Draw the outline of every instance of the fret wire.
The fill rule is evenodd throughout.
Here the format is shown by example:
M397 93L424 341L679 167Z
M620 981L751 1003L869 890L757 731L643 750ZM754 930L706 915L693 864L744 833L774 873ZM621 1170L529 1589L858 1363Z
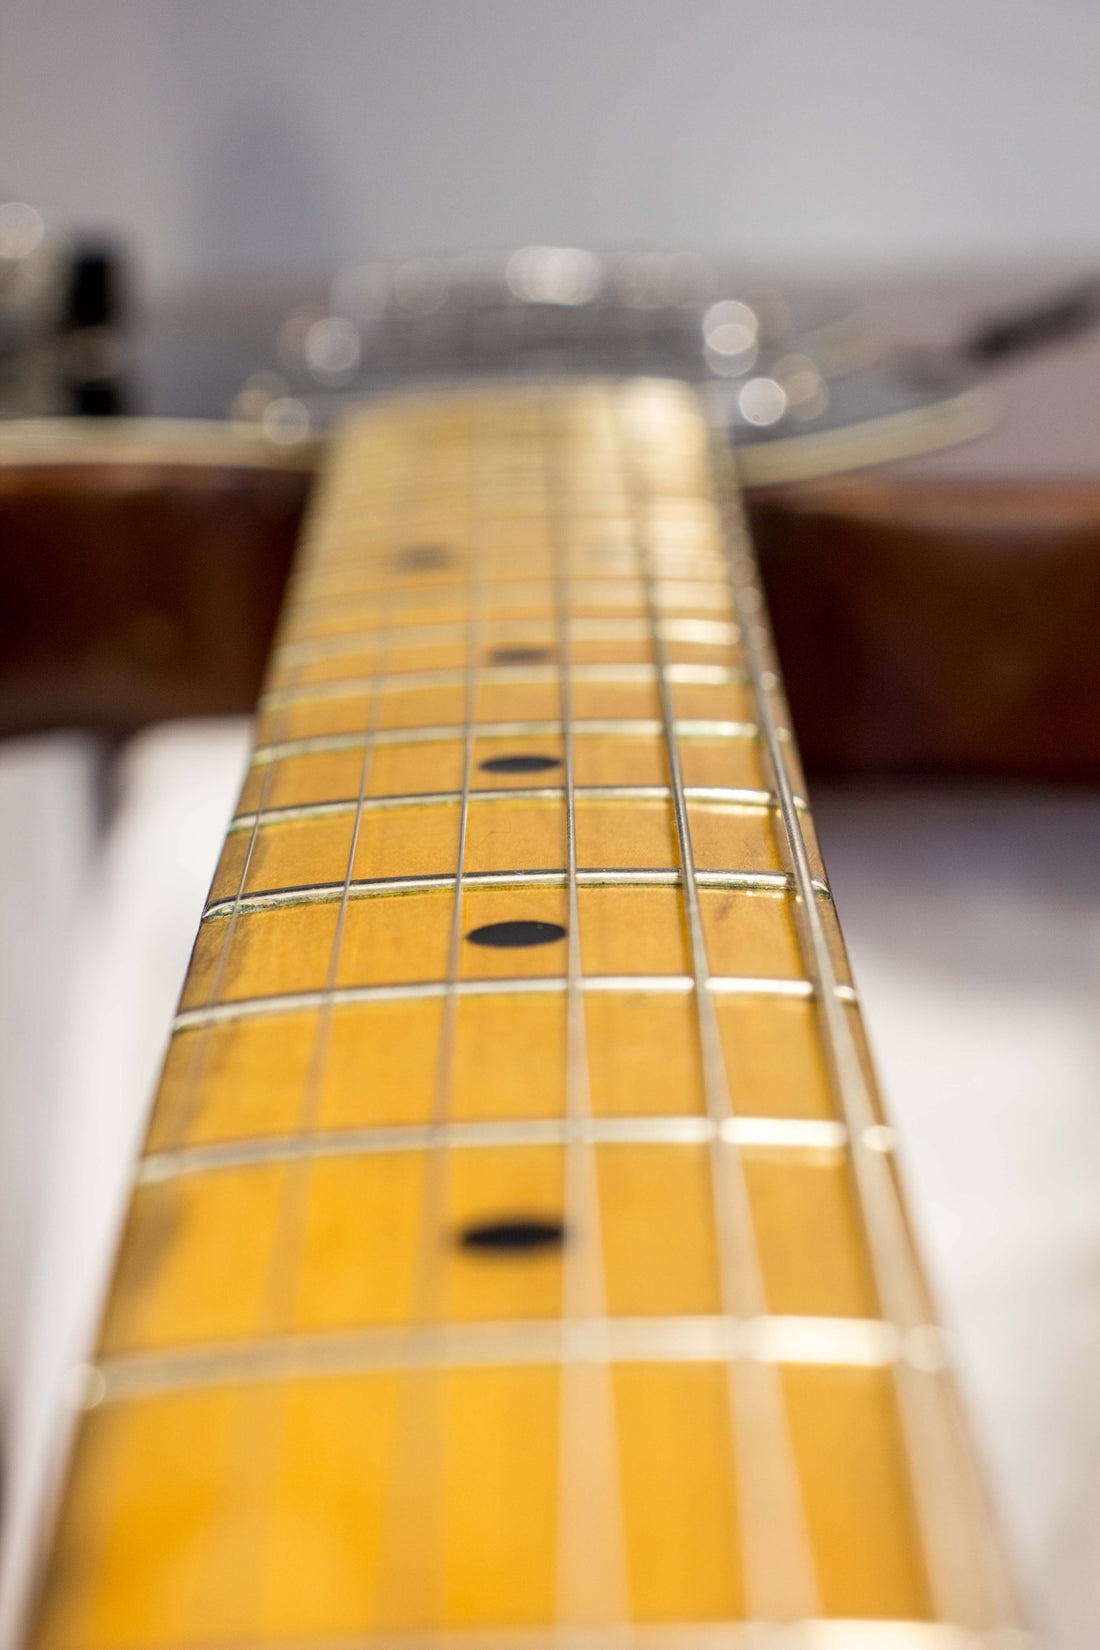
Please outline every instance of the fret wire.
M718 610L728 610L728 589L720 576L701 580L667 579L662 581L667 587L661 594L661 604L666 607ZM605 577L575 580L574 595L579 605L613 609L632 605L638 599L629 582ZM549 605L541 593L551 582L549 577L540 575L523 583L513 579L495 582L495 622L506 622L501 614L507 609ZM425 586L402 590L403 608L444 607L457 601L458 586ZM280 638L279 649L324 640L346 632L336 631L315 636L291 633ZM373 593L358 599L365 619L378 603ZM342 615L347 613L349 604L345 598L332 598L333 610ZM360 625L347 626L357 637L361 634Z
M376 627L369 626L358 632L278 644L272 649L271 662L273 668L318 658L338 657L342 654L371 651ZM658 627L667 640L692 645L723 647L736 644L739 638L737 626L729 622L697 618L663 619ZM595 620L573 617L574 638L592 641L625 641L650 638L646 619ZM462 642L464 626L451 623L425 626L396 626L401 647L442 645ZM548 627L547 619L494 620L487 628L527 636L543 633Z
M271 650L272 665L302 662L298 654L314 658L338 657L342 654L371 651L378 628L369 624L359 631L278 644ZM658 627L661 634L671 643L724 649L736 645L739 639L738 627L733 621L683 617L662 619ZM616 643L649 640L649 629L644 617L595 618L573 615L573 635L578 641ZM425 625L408 625L401 621L396 627L400 640L398 651L411 647L431 647L462 642L465 633L463 624L441 622ZM488 620L486 632L538 636L553 628L553 613L546 616Z
M448 1368L545 1363L566 1368L591 1362L589 1342L570 1342L563 1319L551 1317L307 1332L268 1337L251 1345L228 1342L190 1343L174 1348L111 1354L93 1365L101 1377L96 1400L118 1402L163 1392L257 1381L288 1381L388 1369L433 1376ZM641 1362L742 1364L767 1370L773 1380L782 1364L810 1364L855 1367L897 1367L904 1363L904 1346L894 1325L885 1319L765 1314L755 1318L687 1314L679 1316L606 1318L610 1364Z
M538 547L527 546L527 554L539 558L525 566L512 560L517 541L510 536L501 540L496 550L486 549L486 555L496 555L501 570L482 572L489 596L503 592L519 598L553 583L553 573L549 561ZM582 564L574 569L573 599L582 599L593 591L602 595L613 586L618 586L610 601L617 605L630 588L629 579L621 573L621 564L630 560L625 550L613 555L592 555L579 548L574 555ZM662 575L675 587L669 596L724 589L723 567L719 559L694 554L691 567L684 564L685 560L655 550L654 555ZM343 585L330 592L304 598L295 609L315 610L322 619L345 604L367 608L375 604L377 593L385 581L356 586ZM458 594L464 581L455 575L443 580L411 575L400 584L400 595L427 603ZM704 595L703 605L713 605ZM524 555L522 539L518 554Z
M334 882L255 891L242 897L239 909L260 911L295 905L321 905L345 898L344 884ZM451 872L356 880L346 889L348 899L386 898L450 888L455 880ZM734 869L696 871L696 883L701 887L763 893L788 891L796 886L792 873ZM575 874L581 887L680 887L680 874L675 868L585 868ZM569 887L569 872L563 868L530 869L519 871L466 872L466 885L480 887ZM208 905L200 921L219 921L228 917L236 902L228 899ZM821 898L832 898L826 883L814 878L812 887Z
M860 1617L854 1624L833 1617L799 1622L784 1632L782 1647L773 1644L768 1650L1042 1650L1037 1640L1021 1634L1008 1641L1002 1633L973 1633L946 1623ZM413 1632L358 1635L338 1638L310 1636L310 1650L594 1650L590 1630L559 1627L555 1629L527 1628L441 1628L428 1635ZM645 1623L631 1624L638 1650L762 1650L758 1623L733 1618L728 1620ZM218 1639L217 1650L285 1650L285 1640L259 1636L246 1641ZM194 1650L216 1650L206 1646Z
M517 475L508 465L494 472L472 471L469 479L490 497L483 516L486 536L514 536L518 523L531 529L534 542L545 547L541 506L545 475L530 476L526 497L517 490ZM627 500L608 495L588 496L583 478L575 466L570 479L574 505L570 522L575 532L584 527L586 539L599 545L607 544L610 530L613 548L619 548L616 536L623 530L628 512ZM695 488L663 495L659 505L658 525L669 543L679 535L682 542L673 549L691 549L701 542L705 548L708 542L702 530L708 500L703 492ZM346 495L329 520L334 539L350 516L358 522L369 517L376 501L370 494ZM368 532L362 551L362 560L341 560L329 554L322 568L305 571L327 572L348 566L369 568L378 553L371 545L377 536ZM453 528L454 511L449 507L425 512L430 530ZM432 486L451 494L454 477L441 477L433 483L427 480L417 493L420 504L432 504ZM500 489L505 483L511 494L510 507L505 510L498 503Z
M179 1011L171 1026L172 1034L216 1023L225 1023L270 1014L274 1015L312 1010L323 1000L320 990L306 990L253 998L229 999L219 1003ZM711 976L706 984L713 995L766 995L810 999L814 994L813 982L803 978L755 976ZM362 1003L430 999L444 994L444 981L433 981L338 987L330 996L336 1006L350 1006ZM693 989L692 975L586 975L581 982L584 991L690 993ZM565 992L565 976L534 975L530 976L498 976L460 980L455 988L459 995L485 996L498 993ZM837 985L837 1000L853 1005L858 1000L852 986Z
M774 697L780 683L768 660L772 652L766 612L731 456L719 435L712 436L711 464L726 543L731 593L740 622L746 666L757 703L758 720L771 763L786 847L798 891L796 912L822 1030L822 1040L835 1094L851 1140L848 1164L866 1235L876 1289L885 1314L903 1337L924 1341L932 1329L930 1303L913 1253L889 1155L869 1146L877 1117L844 1005L838 997L835 971L812 884L809 857L783 748ZM940 1358L935 1369L922 1369L905 1359L896 1364L895 1385L913 1493L936 1612L969 1627L1015 1622L1017 1612L985 1512L983 1496ZM970 1535L970 1518L983 1535Z
M257 747L252 756L253 765L290 757L357 748L363 737L359 732L308 737ZM574 718L573 737L606 737L627 738L660 736L664 730L663 722L655 718ZM729 720L691 719L680 718L675 725L679 738L756 740L759 731L756 724ZM376 745L399 745L452 740L462 737L462 724L440 724L401 728L379 729L375 741ZM500 738L558 736L562 732L560 719L478 723L476 729L477 738ZM787 730L780 730L780 738L790 738Z
M751 813L779 807L775 792L747 787L689 786L684 787L687 800L713 804ZM265 826L338 816L355 811L355 798L338 799L292 804L265 809ZM583 800L633 801L667 801L671 795L668 785L593 784L575 786L575 794ZM397 793L363 798L364 812L447 805L461 802L461 790ZM517 801L558 801L565 795L562 786L500 787L470 790L470 802L485 803ZM252 828L256 814L250 812L235 814L228 827L230 836ZM804 810L806 802L796 796L796 806Z
M515 558L516 534L512 531L483 537L482 571L488 588L504 585L519 588L552 580L549 549L527 533L519 542L525 558L518 564ZM382 581L379 577L359 577L357 568L349 565L321 582L299 590L294 596L296 612L325 612L343 598L368 605ZM720 554L700 540L693 546L656 548L655 557L663 574L681 585L704 585L721 580L724 569ZM574 544L573 572L579 583L600 583L630 563L628 544ZM436 577L423 586L435 594L456 589L457 579ZM456 560L464 560L470 547L459 547ZM410 581L402 589L419 588Z
M562 1304L563 1356L573 1343L580 1343L581 1361L564 1365L561 1376L555 1623L559 1627L600 1628L617 1643L631 1643L625 1539L605 1287L601 1213L594 1147L587 1133L591 1115L578 888L571 612L571 574L562 523L565 480L561 472L562 433L554 402L548 398L542 409L542 440L547 463L545 510L555 560L555 598L565 786L568 908L567 927L566 1029L565 1255Z
M284 705L353 697L369 691L375 678L358 676L301 685L286 689L274 689L261 695L257 707L261 712ZM574 681L588 683L619 683L643 685L656 681L655 667L647 663L610 662L574 665ZM669 681L690 685L744 685L745 672L729 667L689 663L669 665ZM391 690L415 690L421 687L463 685L466 671L460 666L439 669L389 673L388 686ZM518 684L553 682L558 674L555 665L508 666L491 664L483 667L486 680L493 683Z
M387 1124L287 1135L257 1136L149 1152L140 1162L136 1183L149 1184L220 1169L258 1166L301 1158L318 1159L427 1150L440 1143L450 1149L510 1148L535 1145L564 1146L578 1137L595 1145L644 1144L667 1146L708 1144L717 1136L736 1144L818 1156L841 1149L849 1138L846 1126L832 1119L732 1116L717 1127L711 1118L694 1114L655 1114L632 1117L589 1115L585 1120L560 1117Z
M783 1394L773 1372L764 1366L729 1363L727 1383L748 1615L758 1619L789 1621L818 1614L817 1580ZM679 852L707 1112L717 1126L732 1113L723 1048L712 998L691 833L664 642L655 629L660 602L649 537L648 504L621 398L615 407L615 435L631 496L651 626ZM716 1135L711 1147L711 1181L723 1311L734 1320L759 1317L766 1308L756 1238L740 1156L735 1144Z
M484 522L488 534L500 527L505 534L514 533L517 523L538 527L542 525L541 498L546 478L532 477L528 500L513 492L512 508L506 510L495 505L485 511ZM621 526L628 511L626 499L609 499L601 494L594 508L592 500L586 498L583 480L574 472L571 481L572 506L571 521L573 526L598 524L604 530L609 519L617 529ZM672 534L686 526L690 536L697 535L700 513L697 507L688 512L688 520L674 508L672 498L667 496L661 500L660 525L664 533ZM351 514L358 520L374 508L377 499L368 494L348 495L343 509L335 511L328 520L335 538ZM360 559L337 560L328 557L324 566L310 571L324 573L345 567L370 567L378 558L379 552L366 551ZM495 473L475 472L470 479L480 486L495 489L504 482L514 489L516 477L509 468ZM427 482L417 491L421 501L431 501L433 485L447 503L452 495L453 479L444 478L434 483ZM707 502L704 493L678 494L679 499L694 506L705 506ZM448 509L438 514L436 524L450 526L454 513Z
M540 578L550 555L537 505L533 501L530 513L501 517L486 513L481 536L491 555L508 569L508 577L516 581ZM593 566L598 570L627 553L623 538L627 518L625 506L616 514L610 527L607 516L585 520L584 502L576 497L576 478L571 478L572 529L584 567ZM360 579L359 588L370 592L369 576L384 560L384 550L373 548L368 535L354 560L329 559L324 567L315 569L312 575L298 581L295 591L296 600L308 602L327 599L327 591L317 589L318 581L352 573ZM709 570L717 560L701 519L697 518L688 533L676 544L677 530L668 519L660 519L655 512L655 523L663 542L658 553L668 563L695 570L701 565ZM523 566L514 567L506 551L522 532L529 552ZM429 530L453 536L454 513L449 511L436 517ZM375 505L361 502L344 514L360 524ZM341 536L347 521L337 516L331 522L332 537ZM460 558L469 552L469 541L456 540ZM433 574L440 585L454 582L437 569ZM703 510L707 502L700 496L696 501ZM485 489L485 480L476 484Z
M547 568L526 579L516 579L515 572L505 579L490 579L487 584L496 625L507 621L500 615L511 607L552 607L552 573ZM661 593L661 605L668 607L699 607L729 611L729 592L720 570L705 579L666 578L667 589ZM572 601L587 607L628 607L641 601L633 579L610 577L606 572L572 580ZM417 580L401 587L401 607L445 607L460 603L461 580L435 585ZM364 591L351 599L347 595L325 597L325 606L341 618L354 606L364 610L350 616L366 620L378 603L378 590ZM280 637L279 648L326 639L331 635L360 634L360 625L347 625L345 629L311 635L291 632Z

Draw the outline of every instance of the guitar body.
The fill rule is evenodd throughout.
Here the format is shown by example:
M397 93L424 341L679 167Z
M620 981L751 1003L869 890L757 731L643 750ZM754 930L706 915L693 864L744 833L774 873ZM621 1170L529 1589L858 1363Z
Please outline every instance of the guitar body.
M930 774L1092 782L1100 775L1100 657L1095 646L1095 616L1100 610L1100 484L1044 477L1022 481L873 475L746 489L746 502L807 772L816 775ZM0 622L0 730L10 734L57 726L98 726L120 736L160 720L193 715L249 713L255 703L317 460L271 463L233 459L198 464L168 434L160 459L139 448L131 459L0 465L0 549L8 598Z

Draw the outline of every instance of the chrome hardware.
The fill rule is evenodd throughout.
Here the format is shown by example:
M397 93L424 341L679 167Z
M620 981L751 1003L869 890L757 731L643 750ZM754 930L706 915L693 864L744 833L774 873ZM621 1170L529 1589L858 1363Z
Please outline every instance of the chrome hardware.
M278 370L256 373L243 385L231 407L235 417L259 420L274 443L292 445L327 425L349 399L398 383L469 375L646 373L714 384L728 428L756 439L819 420L829 401L826 378L846 367L841 335L854 324L832 313L807 313L774 291L749 286L726 265L695 252L640 250L600 253L573 247L534 245L508 251L370 262L341 269L333 283L329 306L304 306L289 316L278 332ZM865 357L868 342L856 326L851 335Z

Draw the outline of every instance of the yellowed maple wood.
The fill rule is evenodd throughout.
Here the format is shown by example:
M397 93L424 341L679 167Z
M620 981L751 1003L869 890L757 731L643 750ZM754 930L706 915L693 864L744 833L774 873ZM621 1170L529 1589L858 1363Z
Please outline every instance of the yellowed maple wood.
M33 1642L41 1650L155 1650L240 1643L488 1644L621 1645L620 1622L691 1646L693 1629L748 1622L757 1612L760 1529L746 1526L745 1404L764 1393L796 1497L791 1539L809 1567L776 1617L878 1623L875 1645L944 1645L929 1567L874 1269L803 947L786 843L737 628L703 418L686 389L642 384L416 398L365 414L337 446L306 540L258 715L256 752L201 923L101 1331L98 1380L78 1437ZM715 1150L743 1187L761 1322L779 1327L731 1384ZM514 1255L465 1249L455 1237L478 1221L562 1215L579 1106L591 1123L584 1215L563 1246ZM660 687L663 670L675 720L731 1147L715 1126ZM580 980L572 981L567 937L526 949L489 949L460 938L484 924L521 919L571 925L563 674L571 703ZM580 1266L597 1301L586 1426L605 1427L591 1462L568 1456L568 1337ZM584 1578L560 1524L567 1466L595 1535L593 1561L623 1572ZM995 1568L974 1578L976 1632L999 1623ZM640 429L641 482L625 473L615 423L628 415ZM830 900L817 894L838 980L850 979ZM957 1509L978 1554L987 1537L979 1502ZM524 774L484 765L516 754L545 761ZM464 820L465 846L453 970L455 875ZM825 877L806 813L811 870ZM578 991L584 1042L569 1018Z

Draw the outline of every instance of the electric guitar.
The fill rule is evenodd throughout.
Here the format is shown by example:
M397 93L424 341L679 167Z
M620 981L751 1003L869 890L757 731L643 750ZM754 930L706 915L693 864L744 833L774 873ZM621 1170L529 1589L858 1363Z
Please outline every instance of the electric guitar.
M802 776L746 521L728 399L666 373L624 373L618 349L546 352L545 311L588 266L543 264L560 290L516 293L540 346L518 371L454 375L454 333L432 337L441 309L499 334L510 305L447 284L443 301L381 308L386 349L400 332L418 371L341 414L312 494L261 695L252 763L201 921L104 1313L29 1633L40 1650L164 1650L178 1646L616 1646L999 1647L1025 1640L911 1233Z

